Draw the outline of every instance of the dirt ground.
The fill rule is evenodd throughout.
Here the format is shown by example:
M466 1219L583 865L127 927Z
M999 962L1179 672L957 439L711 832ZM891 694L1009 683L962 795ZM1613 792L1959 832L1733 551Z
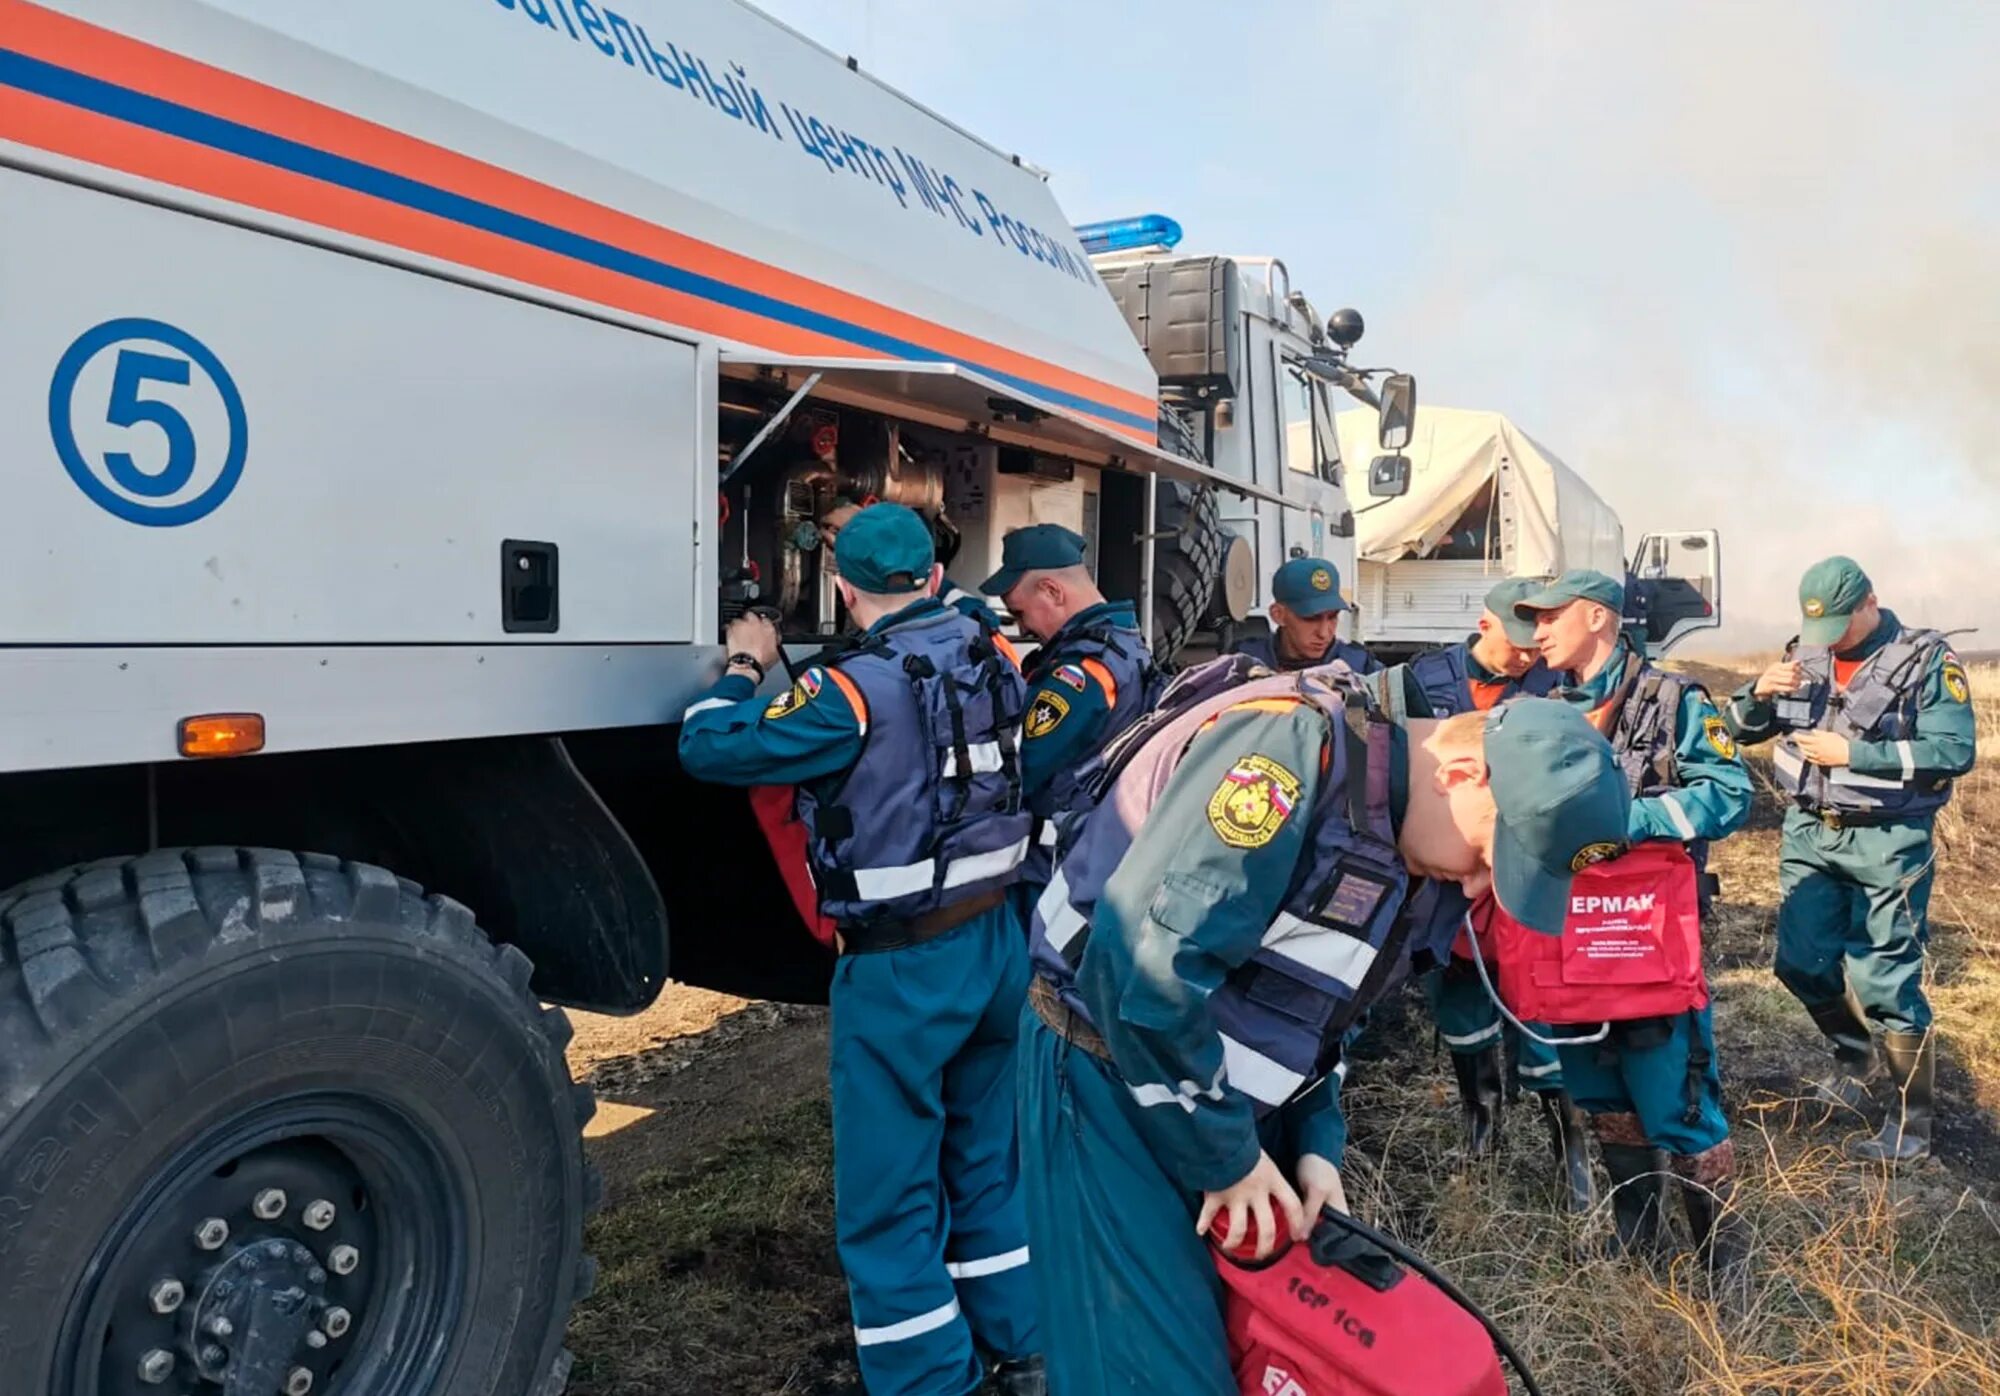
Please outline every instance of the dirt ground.
M1823 1120L1800 1100L1798 1081L1826 1061L1803 1014L1772 978L1778 812L1761 758L1752 763L1765 787L1751 827L1715 850L1725 892L1707 935L1726 1097L1743 1162L1742 1209L1759 1238L1751 1300L1736 1311L1718 1310L1686 1264L1644 1272L1600 1258L1607 1208L1573 1221L1554 1212L1546 1140L1529 1100L1510 1115L1498 1164L1471 1172L1460 1164L1451 1073L1416 992L1385 1004L1362 1041L1346 1100L1353 1136L1345 1180L1356 1212L1429 1254L1489 1310L1529 1357L1548 1396L1749 1396L1749 1392L1850 1396L2000 1393L2000 668L1975 671L1986 755L1942 823L1931 976L1942 1041L1937 1159L1897 1176L1844 1164L1837 1149L1862 1120ZM832 1248L824 1011L750 1002L674 986L647 1015L619 1021L578 1016L572 1063L601 1099L588 1147L607 1175L607 1205L591 1227L600 1285L572 1323L575 1396L692 1396L720 1392L857 1393L839 1266ZM1729 672L1710 667L1701 676L1722 688Z

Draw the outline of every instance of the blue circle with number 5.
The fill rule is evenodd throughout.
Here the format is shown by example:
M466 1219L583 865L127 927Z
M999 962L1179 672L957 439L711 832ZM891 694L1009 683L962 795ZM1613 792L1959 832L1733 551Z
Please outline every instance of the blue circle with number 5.
M61 357L51 381L49 399L50 428L56 451L71 479L89 499L117 517L145 526L172 527L200 520L222 504L238 484L247 454L247 417L238 388L218 358L199 339L172 325L145 318L121 318L102 323L79 337ZM99 356L115 350L117 355L103 420L113 428L153 427L165 439L166 461L157 469L144 468L130 451L104 450L93 464L76 438L73 402L80 377ZM201 441L194 424L172 401L146 393L150 385L192 388L197 372L205 377L222 406L227 423L227 442ZM213 480L191 498L178 498L195 478L198 467L218 450L224 459Z

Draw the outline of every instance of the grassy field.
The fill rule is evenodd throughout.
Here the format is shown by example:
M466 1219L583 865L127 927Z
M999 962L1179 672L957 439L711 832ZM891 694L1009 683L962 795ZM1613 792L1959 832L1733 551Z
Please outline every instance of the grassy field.
M2000 1392L2000 666L1973 673L1985 756L1941 821L1930 974L1941 1042L1939 1156L1897 1175L1842 1162L1839 1147L1860 1120L1824 1120L1799 1097L1800 1075L1822 1069L1826 1057L1806 1017L1772 976L1778 814L1762 759L1755 761L1763 791L1754 825L1715 850L1724 900L1708 931L1721 1063L1742 1165L1741 1206L1757 1237L1748 1302L1722 1314L1685 1260L1656 1272L1600 1259L1608 1209L1574 1220L1555 1212L1545 1136L1530 1102L1510 1117L1500 1159L1471 1172L1458 1166L1455 1091L1418 995L1391 1004L1368 1033L1348 1096L1354 1138L1345 1176L1357 1212L1426 1253L1493 1314L1531 1361L1548 1396L1963 1396ZM711 1138L672 1137L664 1167L628 1147L613 1166L613 1204L592 1227L601 1284L573 1326L578 1396L675 1396L717 1392L849 1393L857 1390L830 1224L830 1158L824 1090L788 1082ZM746 1033L727 1045L737 1073L754 1083L759 1037ZM599 1068L603 1080L618 1080L616 1060ZM1728 673L1699 665L1718 687Z

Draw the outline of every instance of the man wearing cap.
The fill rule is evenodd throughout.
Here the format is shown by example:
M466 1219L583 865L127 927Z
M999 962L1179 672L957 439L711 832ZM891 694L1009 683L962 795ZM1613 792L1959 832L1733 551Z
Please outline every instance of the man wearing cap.
M1002 621L984 600L947 580L940 584L937 595L941 602L978 622L996 636L1001 629ZM845 499L834 502L820 518L818 527L823 547L837 560L837 541L841 531L865 506Z
M1705 867L1706 843L1740 829L1749 815L1754 788L1721 719L1700 685L1654 667L1622 631L1623 585L1600 572L1580 568L1515 603L1516 614L1533 620L1543 661L1575 684L1561 695L1583 706L1616 753L1633 797L1624 844L1667 839L1685 844L1699 869ZM1588 1116L1612 1180L1617 1249L1651 1254L1664 1245L1662 1163L1682 1182L1681 1193L1699 1255L1718 1275L1738 1272L1745 1257L1740 1226L1726 1208L1733 1187L1734 1149L1723 1108L1709 1005L1686 1014L1614 1022L1604 1043L1560 1046L1561 1068L1570 1093Z
M1059 524L1038 524L1010 531L1003 541L1002 566L980 586L985 595L999 598L1024 631L1041 643L1025 664L1029 695L1021 752L1024 794L1037 821L1037 838L1020 883L1028 911L1051 871L1057 816L1078 803L1081 768L1103 745L1150 707L1164 684L1154 666L1131 602L1106 600L1085 563L1085 539Z
M1469 904L1454 885L1431 883L1412 897L1412 914L1423 918L1433 950L1446 961L1425 983L1435 1025L1452 1058L1465 1126L1466 1156L1472 1160L1490 1156L1497 1146L1504 1099L1523 1088L1535 1095L1547 1125L1567 1207L1587 1211L1594 1199L1581 1115L1565 1090L1556 1049L1506 1025L1479 975L1459 929ZM1555 676L1540 659L1533 622L1515 614L1515 603L1542 589L1541 579L1504 579L1488 591L1476 632L1462 643L1425 653L1386 672L1387 697L1414 716L1443 718L1470 711L1487 711L1515 695L1546 696L1555 686ZM1529 1024L1531 1031L1548 1038L1547 1025Z
M1935 1106L1932 1014L1922 986L1936 814L1976 758L1976 724L1964 668L1940 633L1906 626L1879 605L1868 577L1853 560L1835 555L1807 569L1800 586L1801 630L1781 659L1733 697L1726 712L1732 731L1745 742L1779 739L1772 752L1775 779L1790 801L1782 832L1776 971L1831 1044L1836 1067L1813 1087L1827 1101L1866 1114L1871 1087L1885 1076L1897 1095L1877 1136L1856 1143L1850 1152L1868 1161L1913 1161L1930 1153ZM1882 1028L1879 1063L1871 1051L1871 1024Z
M1331 561L1307 557L1288 561L1273 574L1270 612L1273 634L1245 636L1234 645L1235 652L1251 656L1268 668L1279 671L1293 671L1339 661L1359 675L1378 671L1384 666L1360 644L1338 638L1337 627L1341 613L1352 609L1341 595L1339 573Z
M1513 703L1487 714L1394 723L1367 701L1360 681L1342 666L1250 678L1251 662L1232 655L1189 670L1107 752L1109 788L1092 811L1065 824L1056 871L1037 907L1031 942L1036 973L1020 1056L1023 1164L1052 1388L1069 1396L1146 1391L1233 1391L1217 1276L1204 1237L1217 1220L1232 1243L1254 1231L1265 1254L1281 1229L1302 1238L1323 1205L1345 1206L1337 1169L1343 1144L1328 1085L1346 1028L1409 971L1401 904L1411 875L1455 880L1475 894L1494 886L1503 903L1534 925L1559 924L1578 850L1624 835L1629 797L1608 746L1577 711L1556 703Z
M840 953L831 988L836 1227L864 1380L870 1393L1043 1393L1015 1140L1014 1052L1028 974L1021 923L1007 894L1029 845L1015 738L1026 704L1025 682L980 625L934 599L939 578L929 528L909 509L884 503L856 512L836 540L840 596L862 635L799 674L791 688L766 704L754 696L765 670L778 661L778 635L756 615L730 622L726 674L685 716L679 756L696 778L729 785L795 784L822 914L838 927Z

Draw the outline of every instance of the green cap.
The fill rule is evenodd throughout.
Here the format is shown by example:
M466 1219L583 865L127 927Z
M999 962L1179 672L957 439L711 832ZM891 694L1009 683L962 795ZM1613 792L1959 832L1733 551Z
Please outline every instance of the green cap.
M835 561L839 576L861 591L883 596L919 591L928 583L935 561L933 540L929 528L916 513L901 505L880 502L859 511L839 532L835 546Z
M1594 862L1615 856L1626 849L1630 800L1625 776L1609 744L1575 705L1522 697L1496 707L1485 724L1484 752L1498 814L1493 851L1493 886L1499 903L1514 919L1538 931L1554 934L1562 929L1573 874Z
M1830 645L1841 639L1853 614L1864 604L1873 589L1869 579L1857 563L1848 557L1836 555L1825 559L1807 569L1800 582L1799 595L1802 618L1800 641L1810 645Z
M1272 598L1301 617L1311 617L1348 608L1340 593L1340 575L1333 563L1320 558L1294 558L1277 569L1272 580Z
M1050 523L1032 525L1010 531L1003 540L1002 567L981 584L980 591L989 596L1002 596L1015 588L1027 572L1068 568L1083 565L1087 543L1082 536L1060 525Z
M1484 605L1486 610L1498 618L1509 642L1520 648L1532 648L1535 644L1535 622L1531 616L1524 616L1517 612L1516 605L1525 599L1540 592L1546 584L1545 578L1510 578L1499 583L1486 594Z
M1514 604L1515 614L1532 622L1539 612L1557 609L1577 600L1587 600L1607 606L1616 614L1623 614L1624 589L1621 583L1601 572L1589 569L1572 569Z

